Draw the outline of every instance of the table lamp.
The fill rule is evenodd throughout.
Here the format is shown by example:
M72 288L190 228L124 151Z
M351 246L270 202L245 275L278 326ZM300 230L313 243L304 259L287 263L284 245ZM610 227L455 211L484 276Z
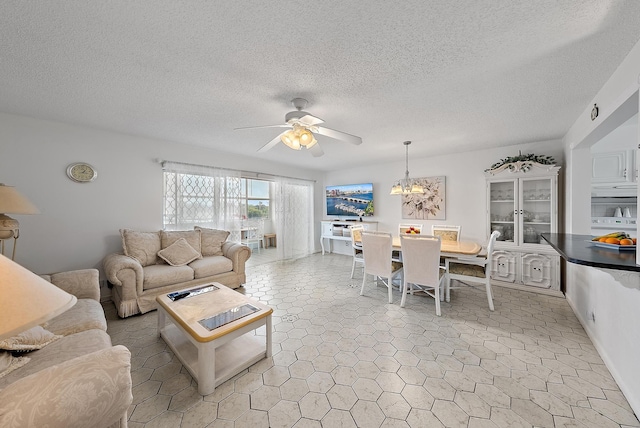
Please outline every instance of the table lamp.
M0 255L0 340L12 337L35 326L39 325L71 308L77 301L76 297L66 292L2 255Z
M12 255L12 260L15 260L15 255L17 240L19 236L19 222L5 214L39 214L38 209L27 199L18 192L14 187L5 185L0 182L0 231L1 251L4 255L4 250L5 240L12 238L14 239Z

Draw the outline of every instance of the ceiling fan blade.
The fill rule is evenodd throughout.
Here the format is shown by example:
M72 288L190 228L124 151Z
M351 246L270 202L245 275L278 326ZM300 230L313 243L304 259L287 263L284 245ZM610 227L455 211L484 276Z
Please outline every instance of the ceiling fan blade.
M316 143L308 149L314 157L319 157L323 155L324 153L322 149L320 147L318 143Z
M291 125L287 124L281 124L279 125L272 125L258 126L246 127L234 128L234 130L254 129L263 128L273 128L284 127L291 128Z
M272 140L263 146L257 151L260 152L264 152L272 148L276 145L281 141L280 138L284 133L284 132L277 136Z
M362 139L360 137L339 131L334 130L329 128L321 127L317 127L317 133L331 138L347 142L356 145L362 144Z
M307 114L299 119L300 123L306 126L312 126L317 125L324 122L323 120L317 117Z

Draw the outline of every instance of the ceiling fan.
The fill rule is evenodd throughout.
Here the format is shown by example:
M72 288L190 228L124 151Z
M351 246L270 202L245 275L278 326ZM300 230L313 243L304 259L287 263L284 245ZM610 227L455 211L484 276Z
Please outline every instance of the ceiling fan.
M347 142L356 145L362 144L362 140L360 137L318 125L324 123L323 120L303 110L309 102L305 99L301 98L294 98L291 103L297 110L289 112L285 116L285 124L260 126L240 128L234 129L279 128L291 128L283 132L259 149L258 152L264 152L272 148L280 142L295 150L299 150L303 147L311 151L312 155L316 157L322 156L324 153L317 142L314 134L322 135L330 138Z

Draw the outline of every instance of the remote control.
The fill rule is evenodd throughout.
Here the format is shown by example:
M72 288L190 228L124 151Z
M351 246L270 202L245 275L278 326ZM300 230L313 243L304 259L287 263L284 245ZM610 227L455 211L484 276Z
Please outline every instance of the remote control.
M189 296L191 294L188 292L185 292L177 294L173 297L174 302L175 301Z

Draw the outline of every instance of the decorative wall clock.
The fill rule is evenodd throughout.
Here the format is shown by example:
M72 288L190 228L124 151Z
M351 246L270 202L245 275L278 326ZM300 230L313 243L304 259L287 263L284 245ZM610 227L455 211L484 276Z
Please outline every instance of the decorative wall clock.
M90 182L95 180L97 176L97 172L95 168L89 164L82 162L74 163L68 166L67 171L67 176L74 181L82 183L86 182Z

